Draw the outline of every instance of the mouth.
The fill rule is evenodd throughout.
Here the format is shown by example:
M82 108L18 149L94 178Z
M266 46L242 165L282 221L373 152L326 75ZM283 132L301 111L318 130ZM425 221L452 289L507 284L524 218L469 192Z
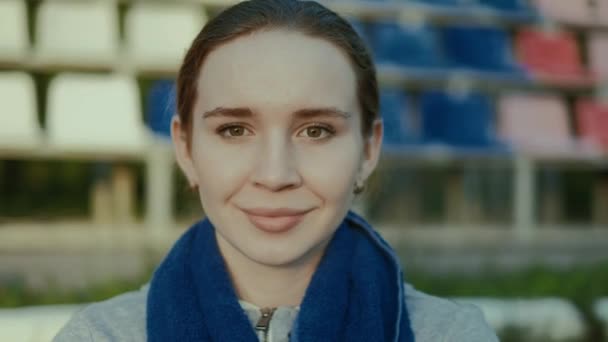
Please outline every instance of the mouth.
M269 209L263 208L253 208L251 209L241 209L247 216L250 222L257 228L267 233L277 234L286 232L290 230L300 223L307 213L309 213L313 209L301 210L286 208Z

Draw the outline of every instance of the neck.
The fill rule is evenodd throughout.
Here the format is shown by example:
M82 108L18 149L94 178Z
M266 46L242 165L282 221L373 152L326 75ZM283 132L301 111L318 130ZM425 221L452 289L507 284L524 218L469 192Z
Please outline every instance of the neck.
M320 261L325 247L319 251L311 252L309 256L303 257L307 261L278 266L262 264L252 260L238 251L220 236L217 236L218 245L224 259L237 295L241 299L262 308L272 308L282 306L296 306L300 305L313 275Z

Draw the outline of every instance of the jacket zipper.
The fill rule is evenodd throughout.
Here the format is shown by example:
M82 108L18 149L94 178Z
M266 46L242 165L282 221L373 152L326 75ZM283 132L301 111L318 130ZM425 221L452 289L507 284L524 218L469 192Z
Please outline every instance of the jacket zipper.
M268 335L269 325L272 317L276 309L277 308L264 308L262 309L261 310L261 316L256 325L256 330L259 331L263 332L263 336L264 336L263 340L264 342L268 342Z

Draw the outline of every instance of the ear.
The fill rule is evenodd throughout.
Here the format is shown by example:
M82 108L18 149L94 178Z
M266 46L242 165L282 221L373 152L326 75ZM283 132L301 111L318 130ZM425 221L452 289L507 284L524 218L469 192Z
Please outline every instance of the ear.
M184 128L178 115L174 115L171 122L171 136L176 156L177 163L187 179L191 187L199 184L198 182L189 146L187 133Z
M381 119L376 119L373 123L370 136L365 138L364 143L364 153L361 168L361 172L360 174L361 180L365 181L374 171L378 163L381 151L382 142L383 138L383 123Z

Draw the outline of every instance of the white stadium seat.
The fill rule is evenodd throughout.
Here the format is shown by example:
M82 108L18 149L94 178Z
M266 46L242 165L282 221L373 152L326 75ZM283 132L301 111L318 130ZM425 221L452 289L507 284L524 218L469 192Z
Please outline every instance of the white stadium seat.
M542 341L577 341L582 340L585 334L585 319L574 304L562 298L557 297L525 298L471 298L460 297L453 298L456 302L473 304L481 309L487 322L495 331L500 332L510 328L519 331L526 336L520 336L521 340Z
M205 24L207 17L202 7L195 4L172 4L135 2L126 14L125 31L127 48L129 59L138 70L162 71L177 69L192 41Z
M3 326L0 330L0 341L23 342L34 342L51 341L59 331L68 321L75 312L82 309L84 305L59 305L39 306L5 309L0 309L0 326Z
M3 108L0 112L0 148L23 147L35 147L40 141L40 129L37 116L37 110L36 91L34 82L31 76L22 72L2 72L0 75L0 102Z
M37 14L36 37L36 58L40 63L53 65L98 66L108 66L114 64L117 58L119 35L119 26L117 9L113 1L47 1L41 3Z
M3 329L0 329L0 341L25 342L35 342L50 341L69 320L76 311L80 310L85 306L76 304L74 305L59 305L33 306L11 309L0 309L0 325Z
M66 73L60 75L53 79L49 87L47 110L47 128L50 147L73 151L118 153L117 154L137 152L147 143L147 131L143 123L138 85L133 78L122 75L103 75Z
M597 298L593 306L593 313L595 316L603 326L606 337L608 333L608 297L602 297L598 299Z
M0 2L0 61L9 62L17 62L22 60L27 54L29 46L29 41L27 23L27 19L26 2L22 0L4 0Z

